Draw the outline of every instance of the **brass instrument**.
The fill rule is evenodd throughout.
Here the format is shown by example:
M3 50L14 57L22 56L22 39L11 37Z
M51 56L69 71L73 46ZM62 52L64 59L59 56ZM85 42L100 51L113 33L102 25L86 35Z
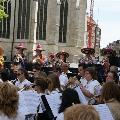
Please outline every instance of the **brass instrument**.
M4 56L3 58L4 51L2 47L0 47L0 70L4 68Z
M16 54L13 61L15 62L19 62L18 63L22 61L23 61L23 59L21 55L20 54Z

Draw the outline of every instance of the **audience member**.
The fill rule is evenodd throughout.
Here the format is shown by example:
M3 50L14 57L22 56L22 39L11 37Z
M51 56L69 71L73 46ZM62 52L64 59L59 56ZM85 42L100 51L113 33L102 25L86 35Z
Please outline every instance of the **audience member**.
M25 119L23 114L18 111L18 107L19 103L18 104L19 98L19 97L16 87L13 85L5 82L6 83L2 83L0 86L0 120L23 120Z
M120 89L118 85L113 82L108 82L107 84L106 82L104 86L103 84L101 99L102 97L102 99L108 106L111 112L112 113L115 120L120 120Z
M68 108L68 109L65 110L64 115L64 120L100 120L98 112L97 112L93 106L86 105L82 105L78 104L77 105L73 105L73 106Z

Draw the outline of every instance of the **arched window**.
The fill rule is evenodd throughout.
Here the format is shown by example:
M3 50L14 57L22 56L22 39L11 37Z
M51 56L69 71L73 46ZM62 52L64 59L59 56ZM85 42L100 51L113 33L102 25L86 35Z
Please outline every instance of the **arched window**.
M10 38L10 26L11 12L11 2L9 1L7 2L6 0L5 2L1 4L4 6L4 10L6 14L7 12L8 16L8 17L3 19L3 20L0 21L0 38Z
M46 30L47 16L47 10L48 0L38 0L38 7L37 20L37 26L36 39L39 40L45 40L46 38Z
M66 0L61 0L60 13L60 20L59 33L59 42L64 43L66 43L67 27L67 23L68 11L68 1Z
M31 0L19 0L19 7L18 18L18 22L17 37L19 39L28 39L29 37L29 27L30 13L30 8Z

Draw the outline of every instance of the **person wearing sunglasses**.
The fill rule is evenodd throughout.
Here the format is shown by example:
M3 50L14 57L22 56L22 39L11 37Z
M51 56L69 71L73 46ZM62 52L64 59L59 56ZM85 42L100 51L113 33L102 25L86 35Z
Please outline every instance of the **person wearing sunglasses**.
M17 76L18 82L17 80L15 84L19 89L23 89L26 85L29 86L32 84L30 83L32 82L28 81L27 77L28 79L28 73L25 69L21 68L19 70L18 68Z
M38 63L34 63L32 67L33 71L32 69L33 75L36 79L37 78L40 76L47 77L47 74L45 72L41 70L42 66Z

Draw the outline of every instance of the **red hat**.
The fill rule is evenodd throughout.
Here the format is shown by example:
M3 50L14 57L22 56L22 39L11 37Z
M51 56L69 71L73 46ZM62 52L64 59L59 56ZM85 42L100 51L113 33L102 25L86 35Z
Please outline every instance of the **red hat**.
M42 47L40 43L38 43L35 51L39 50L40 51L44 51L46 50L42 49Z
M27 49L24 45L24 43L20 43L16 46L14 47L17 49L21 49L26 50Z
M85 48L81 49L81 52L84 54L91 54L95 53L95 50L92 48Z
M57 53L56 56L58 59L60 56L61 55L65 55L68 59L69 55L68 53L64 51L61 51Z
M109 54L111 54L115 51L111 48L103 48L102 50L104 55Z

